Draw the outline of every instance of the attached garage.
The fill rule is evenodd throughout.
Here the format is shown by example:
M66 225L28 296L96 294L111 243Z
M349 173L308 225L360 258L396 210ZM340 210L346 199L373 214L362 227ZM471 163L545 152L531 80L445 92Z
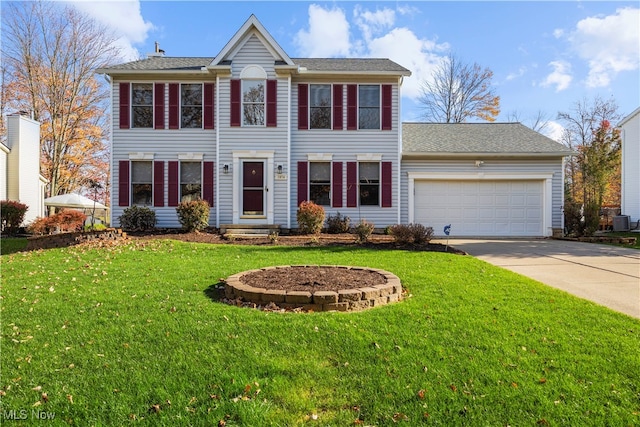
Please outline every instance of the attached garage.
M451 224L450 237L545 237L561 233L563 228L563 173L564 157L572 154L566 147L518 123L473 123L469 124L417 123L403 123L401 197L407 201L401 213L401 222L418 223L433 227L435 236L444 236L444 226Z
M436 230L443 230L445 225L451 224L452 234L456 236L544 236L544 180L417 180L415 184L414 222L431 226Z

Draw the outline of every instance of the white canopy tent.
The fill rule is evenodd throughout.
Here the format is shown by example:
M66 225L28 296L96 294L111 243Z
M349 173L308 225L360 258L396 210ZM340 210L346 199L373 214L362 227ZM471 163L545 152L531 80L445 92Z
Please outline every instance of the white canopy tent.
M44 199L44 203L46 207L69 208L81 210L86 214L91 215L96 210L95 215L96 219L101 218L101 220L95 222L107 222L108 212L108 207L103 204L76 193L70 193L66 194L54 196ZM87 218L87 224L91 223L90 218Z

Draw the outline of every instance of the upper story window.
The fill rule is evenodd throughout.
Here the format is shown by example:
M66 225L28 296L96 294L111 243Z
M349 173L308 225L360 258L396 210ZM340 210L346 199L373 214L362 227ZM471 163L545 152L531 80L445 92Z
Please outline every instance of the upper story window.
M331 129L331 112L332 108L331 101L331 85L327 84L311 84L309 87L309 124L311 129Z
M331 162L309 162L309 200L319 205L328 206L330 205L331 182Z
M131 92L131 103L132 125L133 128L153 128L153 84L149 83L132 83Z
M380 129L380 85L359 85L358 90L358 129Z
M151 206L152 202L153 179L152 164L151 161L133 161L131 164L131 205Z
M242 99L243 125L248 126L264 126L265 122L265 80L242 80Z
M202 128L203 112L203 89L202 84L181 84L181 128Z

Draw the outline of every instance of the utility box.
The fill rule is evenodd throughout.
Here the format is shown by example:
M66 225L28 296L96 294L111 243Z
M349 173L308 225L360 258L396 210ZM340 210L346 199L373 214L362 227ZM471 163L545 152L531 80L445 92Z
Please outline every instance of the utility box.
M613 217L613 231L629 231L630 229L630 216L626 215L619 215Z

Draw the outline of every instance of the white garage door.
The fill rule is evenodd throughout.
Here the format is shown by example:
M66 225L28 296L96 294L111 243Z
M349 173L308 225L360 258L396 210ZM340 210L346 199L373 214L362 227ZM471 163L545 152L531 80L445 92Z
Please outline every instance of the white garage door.
M543 236L543 181L538 180L524 181L448 181L427 180L415 182L414 215L414 222L433 227L435 234L442 237L444 225L451 224L451 236Z

